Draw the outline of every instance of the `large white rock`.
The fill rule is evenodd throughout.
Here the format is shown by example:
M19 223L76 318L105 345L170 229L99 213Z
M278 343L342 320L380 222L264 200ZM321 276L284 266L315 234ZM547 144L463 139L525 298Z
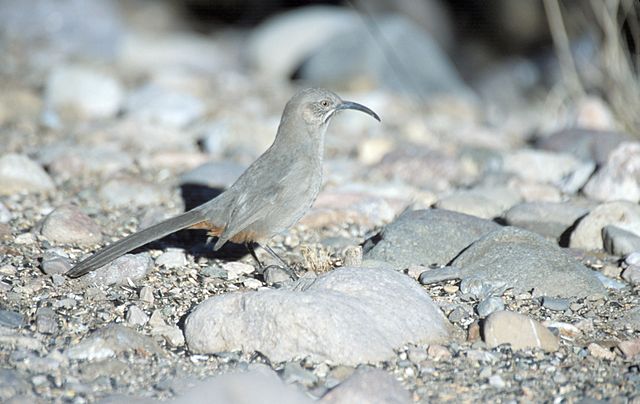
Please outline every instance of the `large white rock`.
M640 207L637 203L626 201L614 201L601 204L595 208L578 223L570 238L570 247L579 249L590 250L597 250L603 248L603 241L602 230L605 226L612 225L629 232L640 236Z
M378 362L394 356L394 349L409 342L444 342L450 337L450 325L436 305L417 283L405 275L387 268L341 268L312 280L303 279L289 289L265 290L216 296L200 304L187 318L185 326L185 337L190 350L195 353L211 353L237 350L258 351L277 362L307 357L315 361L327 361L349 365Z

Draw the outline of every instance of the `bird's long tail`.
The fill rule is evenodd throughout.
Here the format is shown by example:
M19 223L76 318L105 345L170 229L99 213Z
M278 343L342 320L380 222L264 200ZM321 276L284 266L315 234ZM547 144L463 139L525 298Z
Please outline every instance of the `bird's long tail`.
M86 259L82 261L69 270L66 275L73 278L79 277L86 274L139 247L177 231L186 228L203 221L205 218L203 211L197 208L154 225L150 227L130 235L108 246Z

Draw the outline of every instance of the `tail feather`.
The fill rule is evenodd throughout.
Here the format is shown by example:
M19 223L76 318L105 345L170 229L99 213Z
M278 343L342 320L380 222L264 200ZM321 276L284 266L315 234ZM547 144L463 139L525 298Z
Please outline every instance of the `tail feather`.
M73 278L79 277L107 264L113 260L139 247L177 231L193 225L205 220L203 212L197 208L172 218L130 235L108 246L86 259L82 261L69 270L66 275Z

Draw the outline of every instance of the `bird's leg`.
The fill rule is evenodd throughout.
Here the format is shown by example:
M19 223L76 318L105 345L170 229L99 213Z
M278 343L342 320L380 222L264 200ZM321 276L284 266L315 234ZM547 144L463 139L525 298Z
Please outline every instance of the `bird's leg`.
M259 267L260 272L263 272L264 268L264 266L262 262L258 258L254 248L253 243L249 242L245 243L245 246L250 253L253 258L257 263Z
M277 253L267 245L265 245L257 244L261 247L266 251L280 264L279 267L281 267L292 279L297 280L298 278L297 274L291 269Z

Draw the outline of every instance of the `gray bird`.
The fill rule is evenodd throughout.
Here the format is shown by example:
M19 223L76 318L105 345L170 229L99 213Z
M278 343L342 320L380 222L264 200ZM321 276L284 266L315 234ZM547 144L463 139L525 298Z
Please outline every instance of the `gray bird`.
M310 88L297 92L285 106L274 142L227 190L215 198L191 210L128 236L104 248L67 271L69 277L78 277L105 265L122 255L150 242L185 228L207 229L210 235L219 237L212 249L217 250L228 241L245 245L261 267L253 248L254 244L261 246L282 264L286 265L265 242L295 224L310 208L319 193L322 183L322 168L325 134L331 118L340 110L350 109L362 111L380 121L378 115L370 109L360 104L343 100L333 92L323 89Z

